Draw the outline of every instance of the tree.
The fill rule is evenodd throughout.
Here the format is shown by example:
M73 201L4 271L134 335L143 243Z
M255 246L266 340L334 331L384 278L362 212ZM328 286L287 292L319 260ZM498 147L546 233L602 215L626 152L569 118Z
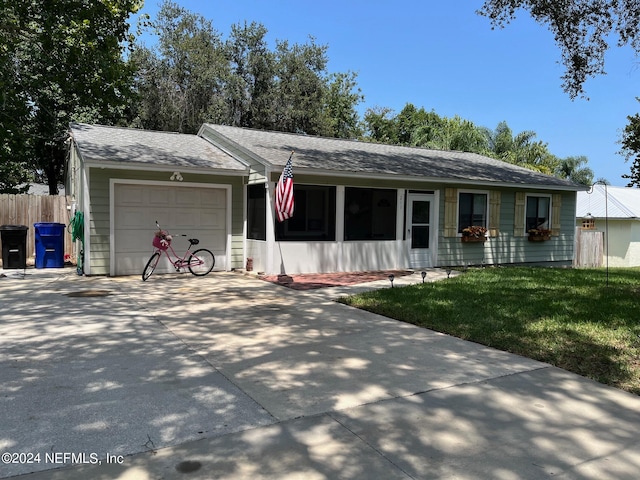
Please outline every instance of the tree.
M516 12L520 9L526 10L537 23L548 25L560 49L565 72L562 78L564 90L573 98L584 95L583 85L587 79L605 73L605 54L609 48L609 37L613 34L617 35L617 46L629 45L640 55L640 11L637 1L603 0L567 0L561 1L539 0L486 0L478 13L489 18L493 28L498 27L502 28L516 17Z
M562 86L572 99L578 96L585 96L584 84L587 79L605 73L605 54L609 48L609 39L616 35L618 47L628 45L640 55L640 9L637 1L627 0L570 0L560 1L538 0L486 0L478 13L489 18L493 27L503 27L515 18L518 9L527 10L536 22L547 25L554 35L556 42L560 48L565 71ZM623 133L621 142L623 146L621 152L628 160L637 156L631 167L631 173L622 177L632 180L628 186L640 186L640 139L636 117L628 117L629 123Z
M266 40L267 29L263 25L253 22L248 25L246 23L242 26L233 24L230 37L226 43L226 50L230 66L230 75L226 88L225 96L227 100L231 125L243 127L264 128L269 128L272 122L275 82L275 56L268 48Z
M478 153L484 153L488 147L488 135L487 130L457 116L451 118L441 117L433 111L427 112L422 106L419 110L412 104L408 103L398 115L389 118L391 113L390 109L368 110L365 115L365 125L370 139L375 141L445 150L454 150Z
M622 177L630 180L628 187L640 187L640 114L636 114L628 117L628 123L623 131L621 140L622 148L620 153L625 156L627 161L631 161L631 173ZM636 99L640 102L640 97Z
M66 157L68 126L71 121L81 120L105 123L115 122L124 116L131 93L132 70L123 57L123 51L134 38L129 33L128 17L141 7L139 0L58 0L54 2L43 0L16 2L19 6L3 5L3 16L9 14L16 44L9 54L9 62L14 70L11 87L25 107L14 106L19 109L26 108L27 112L20 126L20 138L29 140L25 143L29 150L21 152L23 161L33 162L33 169L48 181L50 194L57 194L57 184L61 181Z
M356 80L357 76L353 71L347 73L337 73L329 75L328 84L325 93L324 107L330 131L328 133L330 137L352 139L359 138L362 134L359 117L356 106L364 100L360 90L357 86Z
M225 83L230 76L226 54L220 33L215 30L211 22L200 15L194 14L172 2L166 0L162 5L157 19L150 23L158 37L158 47L152 50L142 46L135 47L132 58L137 67L136 88L139 93L138 116L136 123L144 128L195 134L204 121L218 121L228 118L228 106L224 97Z
M18 9L24 7L20 3L12 4L2 1L2 17L0 21L0 103L1 107L0 114L0 193L24 193L28 188L28 182L31 177L27 160L29 156L27 146L30 138L24 128L29 116L28 101L25 93L20 87L18 66L15 61L18 43L19 21Z
M532 131L524 131L514 135L511 129L506 122L500 122L490 137L489 143L490 149L487 153L488 155L501 160L550 175L557 173L559 163L559 159L549 152L547 144L541 141L535 141L536 133Z
M586 156L570 156L561 160L556 173L556 176L570 180L575 183L589 186L593 184L594 172L587 166L588 160Z
M364 115L364 139L372 142L396 144L396 135L392 108L375 106L377 107L368 108Z
M279 131L296 132L314 135L328 135L329 128L323 115L323 103L325 96L325 83L326 67L328 59L326 55L328 47L324 45L317 45L313 37L310 37L310 43L289 45L289 41L277 41L275 54L276 60L276 77L273 128Z

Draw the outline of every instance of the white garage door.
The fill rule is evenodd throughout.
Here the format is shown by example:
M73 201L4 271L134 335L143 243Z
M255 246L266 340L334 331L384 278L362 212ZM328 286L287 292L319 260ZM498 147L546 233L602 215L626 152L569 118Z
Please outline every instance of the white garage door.
M227 214L227 190L223 188L212 188L193 186L176 186L115 183L114 188L114 270L113 275L141 274L144 267L153 250L152 243L156 220L166 230L175 235L172 245L177 254L183 255L188 245L187 238L196 238L201 241L196 248L207 248L214 253L216 260L215 270L226 270ZM163 254L163 261L158 266L157 272L168 272L175 271ZM181 237L177 235L186 233L187 237Z

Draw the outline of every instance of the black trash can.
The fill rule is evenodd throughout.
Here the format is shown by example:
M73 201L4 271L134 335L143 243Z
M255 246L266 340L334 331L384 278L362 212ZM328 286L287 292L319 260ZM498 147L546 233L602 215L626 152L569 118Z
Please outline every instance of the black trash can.
M26 253L26 243L28 227L23 225L2 225L0 228L0 237L2 245L2 261L4 269L25 269L27 256Z
M35 266L37 269L44 268L64 268L64 239L65 225L60 223L34 223L35 235Z

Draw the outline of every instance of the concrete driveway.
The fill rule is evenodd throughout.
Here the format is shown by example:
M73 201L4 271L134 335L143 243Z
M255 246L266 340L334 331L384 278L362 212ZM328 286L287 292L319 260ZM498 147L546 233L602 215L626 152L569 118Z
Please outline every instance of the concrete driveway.
M187 275L154 276L144 284L138 277L79 277L66 270L28 270L24 278L9 270L0 281L0 453L0 479L22 474L28 479L317 478L468 478L527 479L552 478L636 479L640 470L640 398L542 363L494 350L348 307L332 301L338 294L366 287L298 292L233 273L215 273L201 279ZM411 276L395 284L419 281Z

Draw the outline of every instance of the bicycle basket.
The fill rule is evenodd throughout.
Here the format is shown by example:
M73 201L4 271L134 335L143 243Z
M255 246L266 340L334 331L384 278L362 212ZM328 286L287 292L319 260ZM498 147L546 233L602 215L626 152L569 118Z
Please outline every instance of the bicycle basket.
M164 251L168 249L168 248L171 243L171 237L163 231L158 231L155 235L152 243L154 247Z

